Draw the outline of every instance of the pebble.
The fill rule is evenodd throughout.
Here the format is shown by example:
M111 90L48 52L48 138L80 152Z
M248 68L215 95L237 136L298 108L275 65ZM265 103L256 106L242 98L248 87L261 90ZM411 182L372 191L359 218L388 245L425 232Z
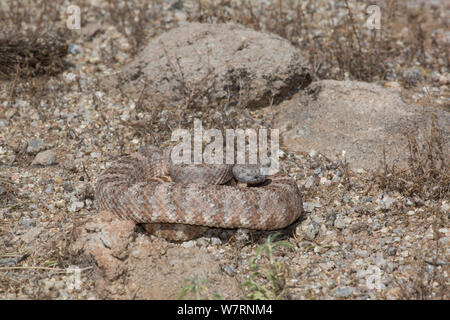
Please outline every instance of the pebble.
M211 244L214 245L221 245L222 243L221 239L217 237L211 237L210 240Z
M296 228L296 235L299 236L303 237L304 239L312 241L318 235L320 227L318 223L308 218L301 224Z
M336 214L332 209L328 209L325 218L325 225L328 227L332 227L334 225L336 218Z
M34 139L31 139L27 141L27 148L26 152L29 154L35 154L39 152L43 147L44 142L42 139L38 138Z
M312 202L304 202L303 205L304 210L309 213L313 211L316 206L316 204Z
M39 153L36 156L32 163L32 165L36 165L49 166L55 164L56 160L56 154L54 151L50 150L46 150Z
M72 203L69 209L69 211L73 213L78 211L84 207L84 202L78 201L76 201Z
M327 186L331 184L331 181L324 177L323 176L320 180L320 182L322 185L326 185Z
M35 219L31 219L26 217L22 217L20 221L20 222L23 227L28 228L36 226L36 221Z
M198 239L197 240L199 244L199 245L204 247L209 245L210 243L210 239L205 237L202 237Z
M231 276L235 276L237 273L237 272L234 266L230 264L226 264L221 266L221 270L227 274L227 275Z
M403 78L408 84L413 86L415 85L422 80L422 76L420 71L418 68L413 67L406 69L403 73Z
M307 177L304 183L304 187L307 189L311 188L314 184L315 186L316 180L317 182L316 177L315 177L311 175Z
M241 243L245 243L249 241L250 239L250 232L248 229L241 228L237 229L234 235L235 240Z
M181 247L186 248L192 248L196 246L196 241L192 240L184 242L181 245Z
M335 293L336 297L341 298L346 298L350 297L353 293L353 288L351 287L341 287L343 288L339 288L335 289Z
M345 218L342 214L337 214L335 219L334 226L338 229L343 229L347 226L347 222Z
M69 53L73 55L75 55L81 52L81 50L79 46L75 44L70 44L69 47Z

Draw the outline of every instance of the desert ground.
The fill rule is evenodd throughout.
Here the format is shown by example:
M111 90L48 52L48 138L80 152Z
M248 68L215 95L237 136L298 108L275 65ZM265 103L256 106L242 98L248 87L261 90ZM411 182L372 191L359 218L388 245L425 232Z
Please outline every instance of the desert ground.
M0 0L0 299L347 299L370 300L395 299L449 299L450 129L449 75L450 52L449 3L445 1L415 1L177 0L14 1ZM280 170L296 181L303 203L300 218L288 227L276 231L212 228L198 238L186 241L170 241L148 233L141 225L119 219L112 212L101 210L96 200L96 184L103 171L122 157L145 150L170 147L172 134L177 128L193 132L195 120L200 121L204 130L244 129L278 131Z

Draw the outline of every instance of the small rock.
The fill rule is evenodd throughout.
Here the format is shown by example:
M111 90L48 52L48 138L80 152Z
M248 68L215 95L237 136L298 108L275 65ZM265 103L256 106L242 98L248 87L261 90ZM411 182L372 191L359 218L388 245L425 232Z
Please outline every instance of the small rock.
M75 55L81 52L81 50L79 46L75 44L70 44L69 49L69 53L73 55Z
M198 239L197 240L200 245L201 246L205 247L209 245L210 243L210 239L205 237L202 237Z
M425 234L425 238L430 240L434 240L434 231L432 226L430 226L426 232Z
M397 89L401 88L401 86L398 82L394 81L388 81L384 83L384 87L388 88Z
M319 232L319 228L320 228L319 224L317 223L313 220L309 218L308 218L301 224L296 228L296 235L299 236L303 237L304 239L309 240L311 241L315 239L315 238Z
M72 192L74 189L73 184L69 181L64 181L62 185L64 190L67 192Z
M32 139L28 140L27 144L28 144L26 152L30 154L35 154L39 152L43 147L44 142L42 139L38 138L36 139Z
M339 288L335 289L335 293L336 297L341 298L346 298L350 297L353 293L353 288L351 287L341 287L343 288Z
M181 247L188 249L186 248L192 248L196 246L196 242L194 240L190 240L190 241L183 242L181 245Z
M54 151L50 150L46 150L39 153L36 156L32 163L32 165L37 165L48 166L53 165L56 161L56 154Z
M36 225L36 221L35 219L31 219L26 217L22 217L20 221L21 225L26 228L35 227Z
M63 208L65 206L66 202L64 199L60 199L62 200L58 200L55 204L56 207L59 208Z
M68 84L69 84L75 81L77 77L76 74L75 74L71 72L68 73L67 73L63 75L64 81Z
M333 210L329 209L328 208L325 218L325 223L327 227L332 227L334 225L336 218L336 214Z
M386 195L382 198L384 199L377 199L376 202L379 206L381 209L385 210L389 210L392 204L395 203L396 200L392 198L387 195Z
M210 240L211 240L211 244L214 245L221 245L222 243L222 241L217 237L211 237Z
M438 81L440 85L445 85L449 84L450 81L448 76L442 75L440 75Z
M77 212L78 211L84 207L84 202L78 201L76 201L72 203L69 209L69 211L73 213L73 212Z
M338 229L342 230L342 229L346 228L347 224L347 222L345 218L342 214L337 214L335 219L334 226Z
M372 201L372 197L367 197L362 200L366 203L371 203Z
M309 213L313 211L316 206L315 203L311 202L304 202L303 205L304 210Z
M316 177L312 176L308 176L310 177L307 177L304 183L304 187L307 189L311 188L314 184L315 186L316 181L317 181Z
M234 237L238 242L245 243L249 241L250 239L250 232L248 229L240 228L236 230Z
M230 264L226 264L221 266L222 271L226 273L227 275L231 276L235 276L237 274L236 270L234 266Z
M389 300L397 300L401 298L402 296L402 291L400 287L396 287L388 290L386 294L386 298Z
M30 229L25 233L25 234L21 236L21 240L28 244L33 242L41 233L43 230L43 228L41 227L34 227Z
M415 85L422 80L422 76L420 70L417 68L414 67L406 69L403 73L403 78L408 85L413 86Z

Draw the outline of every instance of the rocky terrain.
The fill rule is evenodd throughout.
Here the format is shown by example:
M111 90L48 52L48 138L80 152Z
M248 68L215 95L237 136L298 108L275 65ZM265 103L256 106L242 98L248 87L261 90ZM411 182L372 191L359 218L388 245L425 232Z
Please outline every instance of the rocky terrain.
M24 1L21 8L13 9L12 1L0 2L0 19L6 21L0 35L0 299L268 299L448 299L450 186L449 157L450 133L448 4L444 1L409 1L378 4L382 17L380 29L367 28L367 4L354 1L152 1L70 1L81 8L81 29L69 30L70 12L67 1ZM193 130L194 119L200 119L204 129L251 128L279 129L281 169L295 179L302 193L304 212L298 222L280 232L212 229L198 239L173 243L148 234L143 228L96 209L94 188L99 174L118 158L149 146L168 147L172 132L178 128Z

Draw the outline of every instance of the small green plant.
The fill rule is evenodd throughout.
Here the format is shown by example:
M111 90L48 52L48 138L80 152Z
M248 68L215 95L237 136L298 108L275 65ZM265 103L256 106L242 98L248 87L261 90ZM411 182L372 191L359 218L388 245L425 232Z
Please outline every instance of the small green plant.
M194 293L196 300L203 300L208 299L210 298L209 289L204 285L207 281L207 279L200 279L196 276L186 280L187 284L183 287L179 294L178 298L179 300L184 299L184 298L188 292ZM216 293L212 296L216 299L223 299L223 297L220 293Z
M256 250L256 256L250 260L250 269L251 273L247 280L243 283L244 291L244 299L260 300L271 299L282 299L286 294L286 286L285 273L286 269L283 261L276 260L273 255L275 248L281 246L290 247L293 245L284 241L274 242L279 233L275 233L267 238L266 242L262 245L258 246ZM261 264L264 258L268 262L265 264Z
M188 292L192 292L195 296L197 300L201 300L201 292L204 291L208 291L208 289L203 285L205 284L207 280L205 279L200 279L196 276L186 280L187 283L182 289L178 297L179 300L183 299Z

